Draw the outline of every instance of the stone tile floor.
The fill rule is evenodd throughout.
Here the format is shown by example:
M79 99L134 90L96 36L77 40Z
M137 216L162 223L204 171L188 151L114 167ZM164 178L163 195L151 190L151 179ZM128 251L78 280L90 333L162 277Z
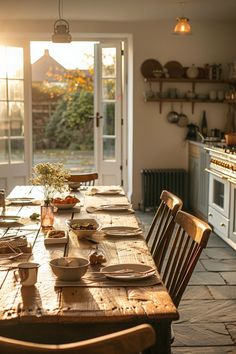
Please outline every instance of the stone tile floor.
M175 335L175 340L172 346L172 354L221 354L236 353L236 252L216 235L212 233L207 247L203 252L197 265L179 306L180 320L174 323L173 327ZM145 232L147 231L154 213L144 213L137 211L137 216L144 226Z

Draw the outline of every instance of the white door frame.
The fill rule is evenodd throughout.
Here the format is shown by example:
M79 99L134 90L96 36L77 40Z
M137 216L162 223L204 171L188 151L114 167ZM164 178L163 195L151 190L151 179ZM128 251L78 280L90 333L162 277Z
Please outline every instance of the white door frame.
M124 43L124 49L126 53L124 69L124 77L125 79L123 93L124 93L123 102L123 117L124 121L123 128L123 134L122 138L123 142L122 146L123 148L122 154L123 174L123 186L129 198L131 198L133 189L133 36L128 33L118 33L114 34L100 33L73 33L73 40L76 41L97 41L107 39L121 39ZM30 41L47 41L51 39L51 33L46 32L32 33L22 33L19 32L15 33L4 33L4 38L7 43L13 39L18 39L27 44L26 49L27 47L26 62L28 67L26 75L26 82L31 82L30 54L29 49L30 45ZM28 85L28 91L27 95L29 99L27 103L27 97L25 107L28 113L28 128L30 137L28 143L29 168L28 173L30 174L32 170L32 103L30 85ZM1 34L0 39L1 41Z

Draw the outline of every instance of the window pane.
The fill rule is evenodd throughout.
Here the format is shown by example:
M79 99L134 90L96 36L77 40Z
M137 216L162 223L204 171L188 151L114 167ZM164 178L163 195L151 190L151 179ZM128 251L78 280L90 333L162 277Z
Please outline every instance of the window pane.
M1 60L0 71L0 78L6 78L7 68L6 50L7 49L3 46L0 46L0 56Z
M19 100L23 100L23 81L21 80L9 80L8 83L8 93L9 99L10 101Z
M8 161L8 142L9 141L5 140L0 139L0 163L7 163Z
M6 100L6 80L0 80L0 100Z
M104 120L103 129L103 134L106 135L115 135L115 103L103 103L103 116Z
M23 50L22 48L12 47L7 47L7 70L8 78L12 78L21 79L23 78Z
M103 79L102 82L102 96L103 100L114 100L115 98L115 79Z
M103 160L115 160L115 139L113 138L103 138Z
M11 162L24 162L24 140L22 139L13 139L15 140L11 140Z
M103 77L112 76L116 76L116 48L103 48L102 51L102 75Z
M24 131L23 120L23 110L24 108L23 103L15 102L11 103L9 103L9 110L10 120L11 132L11 136L19 136L19 135L23 136Z
M7 103L5 102L0 102L0 121L3 120L7 119Z
M8 137L9 135L9 121L7 120L0 120L0 136L3 137Z

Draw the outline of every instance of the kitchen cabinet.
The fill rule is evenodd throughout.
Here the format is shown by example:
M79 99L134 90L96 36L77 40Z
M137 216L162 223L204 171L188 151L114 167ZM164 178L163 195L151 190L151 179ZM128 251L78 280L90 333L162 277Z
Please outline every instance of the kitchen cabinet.
M192 212L201 217L207 220L208 214L208 205L209 183L209 175L205 170L209 165L209 156L208 151L204 150L204 145L200 143L189 142L189 205Z
M231 198L230 205L230 220L229 237L229 242L234 249L236 249L236 182L234 183L233 184L231 180L231 190L230 194Z
M182 79L166 78L145 78L144 80L149 86L149 93L153 91L153 95L149 94L145 96L145 102L159 102L160 113L162 113L162 104L166 102L172 102L170 103L179 102L191 103L192 107L192 113L194 113L194 107L196 103L224 103L224 99L220 100L216 99L212 100L208 99L202 99L197 97L195 98L189 98L185 97L181 98L176 98L164 97L163 84L173 83L177 84L182 83L189 83L189 89L195 96L196 92L196 84L222 84L226 85L230 82L223 80L218 80L196 79L188 79L180 78ZM152 88L152 83L158 83L159 87L159 91L155 92Z

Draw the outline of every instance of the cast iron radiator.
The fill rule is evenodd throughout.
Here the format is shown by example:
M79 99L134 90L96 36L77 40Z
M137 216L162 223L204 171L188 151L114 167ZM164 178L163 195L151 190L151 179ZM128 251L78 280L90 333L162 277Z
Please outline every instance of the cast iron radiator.
M142 189L142 196L141 207L144 212L147 209L155 209L159 206L160 202L160 196L163 189L168 190L182 199L184 207L184 209L188 208L188 195L187 197L188 189L188 173L183 169L141 169Z

